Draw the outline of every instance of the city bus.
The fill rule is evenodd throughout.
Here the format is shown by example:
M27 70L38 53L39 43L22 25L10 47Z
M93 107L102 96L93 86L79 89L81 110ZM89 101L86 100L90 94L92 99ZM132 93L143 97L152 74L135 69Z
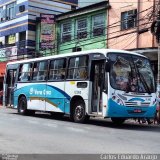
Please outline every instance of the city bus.
M4 80L4 96L3 103L5 107L9 105L17 109L18 113L24 115L33 114L38 111L42 111L56 115L54 114L68 115L74 122L81 123L88 119L89 117L110 118L114 123L121 124L127 119L132 118L153 118L156 111L156 91L155 82L150 63L147 57L136 53L127 51L110 49L94 49L96 50L83 51L37 58L13 62L9 62L6 68L6 72Z

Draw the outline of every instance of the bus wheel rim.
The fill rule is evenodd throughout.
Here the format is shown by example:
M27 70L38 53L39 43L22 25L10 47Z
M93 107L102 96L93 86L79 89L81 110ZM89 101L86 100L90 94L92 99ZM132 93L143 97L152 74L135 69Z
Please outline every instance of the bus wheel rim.
M75 117L78 121L79 120L83 118L83 114L84 110L82 106L80 105L78 105L75 110Z

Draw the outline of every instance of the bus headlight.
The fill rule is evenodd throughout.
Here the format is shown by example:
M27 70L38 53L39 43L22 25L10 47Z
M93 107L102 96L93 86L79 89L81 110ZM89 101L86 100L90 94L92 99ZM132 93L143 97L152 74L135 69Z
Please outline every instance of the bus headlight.
M124 104L122 100L118 97L114 95L112 96L112 100L118 104L119 105L123 105L124 107Z
M122 100L118 98L117 101L118 104L120 105L124 105Z
M116 100L116 96L112 96L112 100L116 101L114 100Z

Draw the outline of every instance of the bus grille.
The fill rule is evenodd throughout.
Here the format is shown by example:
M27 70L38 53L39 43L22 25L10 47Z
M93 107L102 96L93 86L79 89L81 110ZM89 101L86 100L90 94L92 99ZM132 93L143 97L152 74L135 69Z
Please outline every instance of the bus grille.
M150 103L151 102L141 102L141 105L138 104L138 102L125 102L126 107L149 107Z

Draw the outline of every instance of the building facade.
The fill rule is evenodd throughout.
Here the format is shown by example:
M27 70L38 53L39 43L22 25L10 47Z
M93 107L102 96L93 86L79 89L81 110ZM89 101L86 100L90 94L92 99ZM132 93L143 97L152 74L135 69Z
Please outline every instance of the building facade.
M107 24L107 19L108 15L107 14L108 10L110 7L108 1L104 1L99 3L98 3L81 8L61 14L58 15L54 17L55 19L54 24L52 28L54 36L54 48L47 49L47 46L46 48L41 46L42 39L41 41L43 31L41 22L39 22L37 29L37 49L40 54L41 55L45 56L50 55L67 53L77 51L87 50L91 49L100 48L105 48L107 47L106 36L107 32L106 28Z
M158 7L157 9L158 0L149 1L143 0L127 0L123 2L121 0L117 0L116 3L114 0L110 0L111 9L109 10L108 19L108 38L107 40L108 48L113 48L118 49L131 50L137 52L146 56L150 59L152 64L155 76L156 79L158 71L157 68L158 56L157 43L155 37L151 34L150 29L151 31L151 25L154 21L156 19L157 15Z
M40 17L40 14L52 14L57 15L62 13L67 12L74 8L78 5L78 0L61 0L63 1L55 0L43 0L45 1L39 0L1 0L0 3L0 62L5 61L18 59L28 57L34 57L36 54L36 29L37 17ZM0 69L1 67L1 62L0 64Z
M98 3L69 12L62 14L57 17L57 36L58 44L59 44L57 49L59 54L64 53L70 52L87 50L92 49L107 48L107 40L106 42L107 34L107 29L106 31L107 23L108 11L110 7L110 6L108 1L104 1L99 3Z

